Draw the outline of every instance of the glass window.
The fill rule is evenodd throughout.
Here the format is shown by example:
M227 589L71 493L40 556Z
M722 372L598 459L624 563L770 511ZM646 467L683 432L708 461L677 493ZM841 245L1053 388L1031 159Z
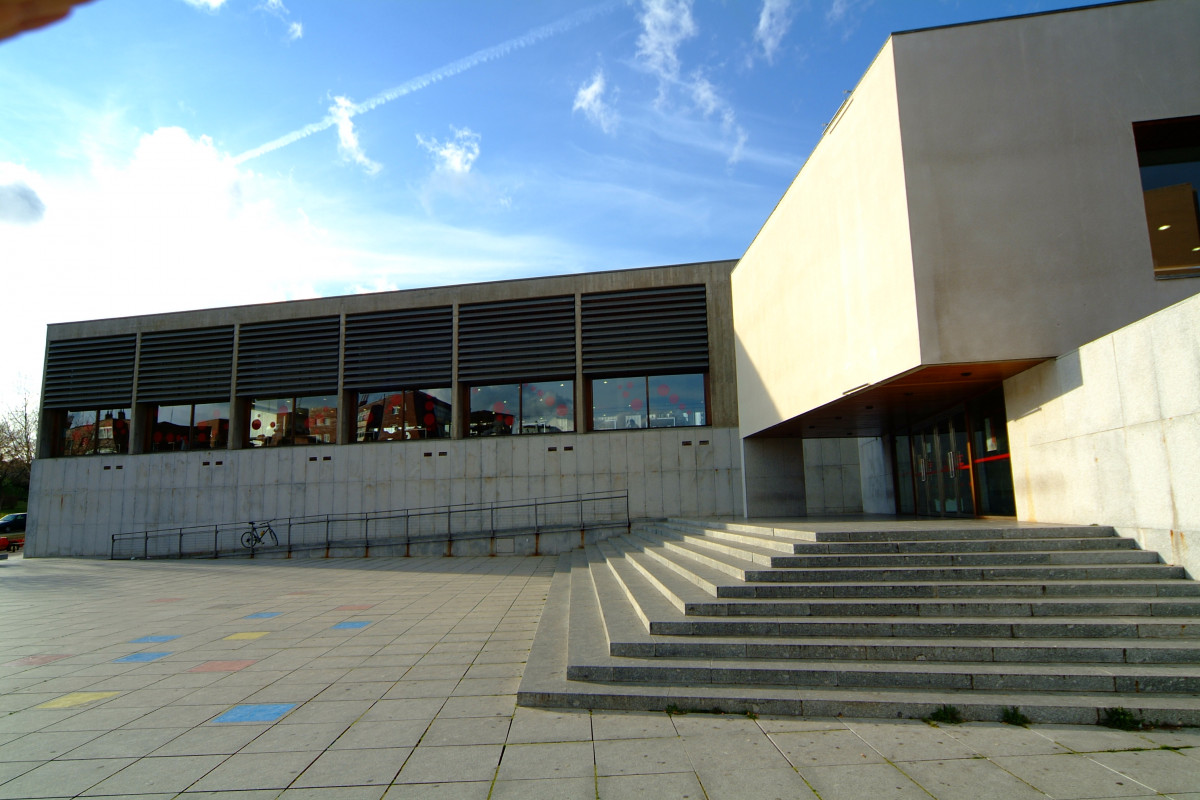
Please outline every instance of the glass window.
M128 452L130 428L129 421L129 409L89 409L66 411L63 421L58 455L69 456L100 454L120 454Z
M338 403L336 395L297 397L270 399L255 399L251 401L248 441L251 447L290 445L332 444L337 442Z
M98 411L94 410L78 411L73 410L66 413L65 423L63 427L62 454L66 456L85 455L94 453L96 449Z
M275 399L252 400L249 425L249 444L254 447L281 445L287 443L288 427L292 410L292 400L288 398Z
M1200 209L1197 198L1197 189L1200 185L1200 116L1135 123L1134 128L1155 277L1160 279L1186 277L1200 275Z
M323 396L299 397L294 400L294 421L293 444L334 444L337 440L338 401L336 395Z
M469 392L470 402L468 436L572 432L574 428L574 381L546 381L535 383L470 387Z
M608 430L632 428L644 428L648 426L646 389L648 384L645 376L634 377L598 379L592 380L592 414L593 430Z
M574 414L573 381L548 381L535 384L522 384L521 399L521 433L553 433L570 432L574 430Z
M368 393L360 393L357 398L357 420L355 440L359 442L391 441L411 439L446 438L450 436L451 410L451 390L447 388L437 388Z
M228 446L229 424L229 403L205 403L195 405L193 413L193 432L192 436L195 447L201 449L222 449Z
M104 454L121 454L129 452L130 416L129 409L103 409L98 412L100 420L97 433L97 452Z
M177 406L161 406L157 408L154 426L151 436L151 452L186 450L191 446L191 429L193 405L179 405Z
M690 374L596 379L592 380L592 430L608 430L653 427L703 426L708 424L705 401L706 374Z
M701 426L706 424L705 405L704 378L703 374L684 374L686 375L648 376L649 400L649 422L651 427L668 427Z

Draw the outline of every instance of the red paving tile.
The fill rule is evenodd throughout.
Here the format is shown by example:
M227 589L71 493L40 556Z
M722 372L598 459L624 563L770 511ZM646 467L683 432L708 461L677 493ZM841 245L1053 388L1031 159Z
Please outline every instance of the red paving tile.
M229 661L209 661L188 670L186 672L199 672L238 671L256 663L257 660L233 660Z
M70 654L46 654L26 657L5 663L5 666L34 666L46 664L61 659L70 657Z

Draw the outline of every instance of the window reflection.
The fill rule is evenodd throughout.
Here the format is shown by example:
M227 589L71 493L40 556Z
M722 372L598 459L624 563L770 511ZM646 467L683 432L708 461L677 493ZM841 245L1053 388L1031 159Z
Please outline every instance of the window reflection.
M469 388L469 403L468 436L478 436L574 432L574 381L546 381L544 382L473 387Z
M190 449L216 449L226 447L228 442L229 420L229 403L203 403L169 406L157 406L154 415L154 423L150 438L150 451L155 452L180 451Z
M449 437L451 418L451 390L447 388L368 393L360 393L357 398L356 442L390 441Z
M338 402L336 396L322 396L296 397L252 400L249 425L249 444L254 447L292 445L331 444L337 441Z
M69 456L100 454L120 454L128 452L130 427L129 422L129 409L88 409L67 411L62 426L58 455Z
M662 427L701 426L708 425L705 402L705 374L693 374L593 379L592 384L592 418L593 430L608 430Z

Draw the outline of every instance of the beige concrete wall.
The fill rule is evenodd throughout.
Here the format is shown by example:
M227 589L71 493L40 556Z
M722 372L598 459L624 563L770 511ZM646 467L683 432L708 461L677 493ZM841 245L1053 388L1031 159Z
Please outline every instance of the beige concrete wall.
M632 518L679 516L741 516L740 443L736 428L702 428L696 427L552 435L534 435L328 446L43 459L35 460L26 553L31 556L108 556L112 534L158 528L330 514L347 514L498 501L516 501L591 492L627 491Z
M1005 381L1005 396L1019 520L1113 525L1123 534L1136 537L1144 548L1158 551L1167 562L1184 565L1194 577L1200 575L1200 299L1200 294Z
M884 47L732 273L740 423L744 437L842 396L844 390L890 377L919 363L913 271L908 242L908 221L891 43Z
M1157 0L901 34L892 37L920 323L922 363L950 363L1059 355L1200 290L1200 279L1154 281L1132 125L1136 121L1200 114L1200 11L1195 0Z

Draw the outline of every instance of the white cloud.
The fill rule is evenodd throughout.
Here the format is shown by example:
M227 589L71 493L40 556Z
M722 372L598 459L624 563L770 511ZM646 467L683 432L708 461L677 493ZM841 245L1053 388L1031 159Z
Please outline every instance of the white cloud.
M9 184L0 184L0 223L23 224L34 224L43 218L46 206L36 192L24 181L17 181Z
M443 141L433 138L426 138L418 134L416 138L420 145L436 158L436 168L440 171L457 175L465 175L470 172L473 164L480 154L480 146L481 136L467 128L452 128L454 138Z
M214 11L220 8L225 2L225 0L184 0L187 4L197 8Z
M581 86L577 92L572 111L582 111L588 119L601 128L604 133L612 133L617 123L617 115L610 105L604 99L606 84L603 70L598 69L590 81Z
M833 0L825 14L826 21L831 24L839 23L844 21L853 25L857 20L848 18L853 14L858 14L872 4L873 0Z
M755 30L755 40L759 43L768 62L772 62L784 36L791 25L790 0L764 0L758 23Z
M40 384L46 325L50 323L326 296L354 291L437 285L568 271L595 256L551 237L515 233L500 234L432 222L421 215L407 217L369 207L356 208L354 198L337 198L289 178L273 179L238 165L208 137L193 135L181 128L161 128L137 138L132 146L95 148L88 168L77 174L43 174L20 165L0 161L0 184L24 183L45 203L45 215L34 225L0 225L6 297L18 299L5 310L6 371L27 377L35 390ZM13 385L0 386L0 409L15 398Z
M358 111L357 107L347 98L339 96L334 98L336 104L330 108L330 115L335 119L339 140L338 150L343 156L362 166L368 174L376 174L382 169L382 165L369 159L363 152L353 125L352 118Z
M303 25L299 22L293 22L289 25L288 32L288 37L290 41L294 41L303 37Z
M644 0L641 18L642 30L637 42L637 57L646 68L660 79L660 100L663 92L661 85L677 80L680 72L680 62L678 50L683 41L698 34L698 28L691 14L692 0Z

